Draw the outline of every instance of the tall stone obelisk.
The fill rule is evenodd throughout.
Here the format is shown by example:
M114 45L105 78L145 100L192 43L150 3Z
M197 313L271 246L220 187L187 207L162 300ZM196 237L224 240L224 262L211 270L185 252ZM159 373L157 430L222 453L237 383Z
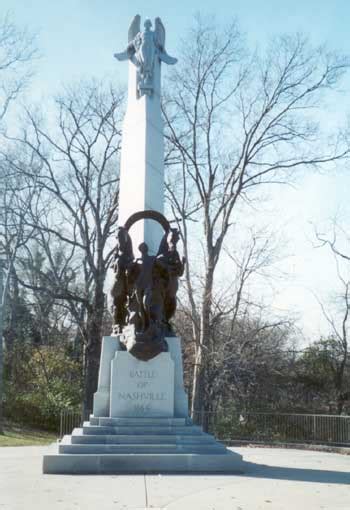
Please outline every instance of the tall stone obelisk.
M127 49L123 52L115 54L117 60L129 60L129 75L127 108L123 126L120 178L119 205L119 225L123 225L130 216L137 211L153 210L163 213L164 205L164 144L163 123L161 111L161 61L172 64L177 62L165 52L165 31L162 23L158 17L155 21L155 31L151 30L152 23L147 18L144 24L144 31L140 30L140 16L136 15L129 28ZM162 234L162 229L157 223L150 220L142 220L133 226L130 232L135 252L141 242L147 242L150 254L155 254L158 249Z

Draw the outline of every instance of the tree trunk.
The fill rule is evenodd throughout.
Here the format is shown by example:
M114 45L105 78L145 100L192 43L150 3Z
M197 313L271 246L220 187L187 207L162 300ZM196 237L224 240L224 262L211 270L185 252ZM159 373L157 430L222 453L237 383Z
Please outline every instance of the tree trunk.
M101 348L101 339L104 310L104 302L103 283L102 285L98 283L95 290L95 296L93 304L88 312L87 329L88 338L85 353L84 393L83 404L83 411L84 415L92 411L93 407L93 396L97 389L99 368Z
M337 414L340 415L342 414L344 406L344 401L342 397L342 395L340 395L337 400Z
M191 417L196 420L197 423L204 423L203 414L205 410L204 394L204 390L203 386L204 382L205 356L204 349L210 338L210 321L212 305L213 276L214 272L213 264L209 264L205 276L205 283L203 291L200 326L200 333L199 342L196 348L195 363L193 377L193 384L191 408Z
M84 415L92 412L93 406L93 396L97 389L98 376L99 366L101 347L101 340L97 336L93 339L92 337L90 340L90 345L86 347L85 354L85 363L84 386L84 390L83 411Z
M17 276L16 272L13 266L11 266L9 278L9 284L7 296L8 296L8 306L9 310L8 319L8 326L4 335L4 339L7 357L6 369L7 377L11 379L13 368L13 353L15 340L17 336L17 331L19 320L19 288Z
M200 344L196 347L195 362L193 374L192 396L191 403L191 418L197 423L201 423L201 413L202 403L201 399L202 393L202 345Z
M337 414L342 414L344 406L345 400L344 402L343 385L345 369L347 361L347 347L344 352L343 358L337 373L336 376L335 385L337 397Z
M3 434L3 337L2 333L3 329L3 309L4 301L3 297L4 291L3 286L4 288L3 281L3 266L0 258L0 434Z

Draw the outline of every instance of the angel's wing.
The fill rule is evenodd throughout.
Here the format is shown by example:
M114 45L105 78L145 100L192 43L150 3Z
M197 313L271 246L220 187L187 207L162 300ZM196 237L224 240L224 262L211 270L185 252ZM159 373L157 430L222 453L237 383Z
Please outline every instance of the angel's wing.
M155 19L155 30L156 42L159 48L163 50L165 47L165 29L163 24L160 18L158 17L156 18Z
M172 57L165 52L166 51L161 51L160 53L159 51L159 56L160 60L164 62L169 65L173 65L177 63L177 58Z
M128 60L129 56L127 49L126 51L118 53L115 53L114 56L117 60L121 61Z
M130 43L140 31L140 23L141 19L140 15L136 15L133 19L130 25L128 32L128 42Z

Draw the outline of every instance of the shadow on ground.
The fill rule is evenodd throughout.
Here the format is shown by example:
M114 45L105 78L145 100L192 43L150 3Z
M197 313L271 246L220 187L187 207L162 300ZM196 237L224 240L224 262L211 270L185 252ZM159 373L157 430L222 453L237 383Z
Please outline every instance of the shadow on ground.
M151 472L143 474L137 474L130 472L120 473L111 476L118 478L125 476L132 476L136 478L140 478L148 476L159 476L174 477L183 476L187 478L194 477L208 477L213 478L217 477L224 478L238 477L257 478L263 479L308 482L327 484L337 484L350 485L350 471L348 472L299 468L293 468L277 466L268 466L268 465L244 462L243 472L222 473L204 472L199 473L193 472L184 473L182 472L174 472L170 473L164 472L160 473L156 472ZM106 476L93 474L95 475L84 474L84 477L95 476ZM81 476L79 475L68 475L71 476Z
M275 466L271 466L246 462L243 476L247 476L253 478L260 478L280 480L284 480L330 484L343 484L350 485L350 461L349 464L349 472L334 471L300 468L296 468Z

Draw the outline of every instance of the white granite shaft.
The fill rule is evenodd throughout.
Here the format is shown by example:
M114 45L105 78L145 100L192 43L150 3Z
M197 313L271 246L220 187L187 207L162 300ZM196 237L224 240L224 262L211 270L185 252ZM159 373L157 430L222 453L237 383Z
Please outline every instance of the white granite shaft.
M123 126L120 178L119 207L119 224L123 225L128 218L135 212L147 210L153 210L163 213L164 207L164 156L163 123L160 102L160 63L157 58L154 68L154 91L152 95L145 95L138 98L136 80L137 68L129 62L129 80L127 109ZM156 254L163 233L161 228L156 222L149 220L137 222L131 229L130 233L133 243L135 256L139 256L138 247L141 242L147 242L150 254Z

